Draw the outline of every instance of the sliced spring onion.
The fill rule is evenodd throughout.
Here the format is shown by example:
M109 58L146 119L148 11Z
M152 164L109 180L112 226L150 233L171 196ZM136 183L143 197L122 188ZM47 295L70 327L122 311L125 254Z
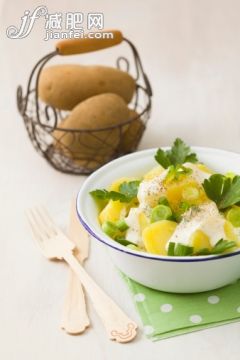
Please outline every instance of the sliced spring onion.
M142 251L142 249L141 249L137 246L133 244L129 244L128 246L127 244L127 247L133 250L140 251Z
M180 243L170 242L168 247L168 251L167 255L170 256L185 256L192 255L193 253L193 247L184 245Z
M151 223L161 220L166 220L171 218L172 214L172 212L169 206L163 205L157 205L156 207L152 209L151 215L150 219Z
M166 197L165 196L161 196L158 201L159 206L160 205L164 205L169 206L169 203Z
M240 207L234 207L232 208L228 211L226 216L227 220L231 222L231 224L235 227L240 227Z
M204 248L202 249L201 249L198 251L193 254L195 255L210 255L211 253L211 252L208 248Z
M109 236L113 238L114 238L119 234L119 230L118 228L113 222L109 221L104 221L106 222L103 222L102 226L102 230Z
M124 231L126 231L129 227L124 219L120 219L122 220L118 220L115 224L119 230L123 232Z
M188 202L182 201L179 206L179 208L181 211L183 213L190 209L191 206Z
M192 255L214 255L224 253L226 250L234 248L236 245L237 244L233 241L231 241L220 239L211 250L210 250L206 248L201 249Z
M116 236L115 241L121 244L122 245L127 246L131 246L129 245L133 246L137 246L136 245L128 240L121 237L117 237Z
M167 255L170 256L174 256L174 254L175 242L170 242L168 246L168 250Z
M184 245L179 243L177 243L174 249L174 256L185 256L192 255L193 253L193 247Z
M218 254L223 253L223 252L236 246L236 242L234 241L230 241L221 239L221 240L218 241L211 251L211 254Z
M193 201L198 199L199 197L199 191L196 187L192 186L189 186L187 187L183 190L182 195L183 199L187 201Z

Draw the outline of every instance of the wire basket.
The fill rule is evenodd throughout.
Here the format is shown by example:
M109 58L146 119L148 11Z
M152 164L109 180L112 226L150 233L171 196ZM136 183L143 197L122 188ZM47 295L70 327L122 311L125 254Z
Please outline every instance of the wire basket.
M89 174L104 164L113 159L136 150L145 129L150 115L152 90L148 78L144 71L139 55L134 45L127 39L123 37L120 31L115 30L111 32L115 35L112 39L83 39L65 40L57 43L56 50L48 54L38 61L31 73L28 81L26 95L23 95L22 87L18 85L17 92L17 103L18 109L23 118L30 140L37 151L56 169L62 172L72 174ZM116 68L129 72L130 66L134 68L136 85L135 93L129 106L136 112L136 116L126 120L120 124L108 127L91 130L87 129L63 129L58 126L69 113L58 109L44 103L39 99L38 92L38 84L40 75L43 68L50 60L56 56L79 54L98 50L119 44L123 42L127 43L131 50L132 56L131 62L125 57L118 57L116 63ZM67 147L62 139L66 136L70 137L72 144L80 146L71 146ZM125 130L128 126L128 140L126 145ZM56 130L62 132L62 136L55 137ZM114 141L108 141L114 137Z

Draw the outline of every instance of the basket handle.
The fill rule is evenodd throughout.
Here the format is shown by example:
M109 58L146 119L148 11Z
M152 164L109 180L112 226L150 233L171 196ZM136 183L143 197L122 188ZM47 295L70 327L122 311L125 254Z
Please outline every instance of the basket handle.
M95 51L114 46L120 44L123 40L123 36L120 30L105 30L104 32L113 34L111 37L101 38L94 38L96 37L90 38L72 39L64 40L57 42L56 47L58 54L64 56L69 55L80 54Z

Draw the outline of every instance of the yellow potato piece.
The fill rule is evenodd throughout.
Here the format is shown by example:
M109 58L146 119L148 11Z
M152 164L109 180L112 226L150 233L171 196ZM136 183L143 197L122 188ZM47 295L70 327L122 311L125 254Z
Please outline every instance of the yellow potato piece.
M124 182L129 182L134 180L133 178L123 177L121 178L120 178L116 180L110 185L109 190L112 191L119 191L119 189L120 185Z
M117 201L110 200L108 203L100 213L99 216L99 220L101 224L106 221L110 221L114 222L126 216L128 204Z
M184 197L186 190L190 188L194 188L198 191L199 195L197 198L189 199L188 203L191 205L199 205L207 201L208 201L208 199L202 187L195 181L187 178L179 182L174 182L167 185L166 197L173 210L177 212L179 211L179 207L181 203L187 201Z
M165 169L161 166L160 165L156 166L147 173L145 174L144 179L145 180L151 180L155 177L161 174L164 170Z
M236 241L238 246L240 246L240 240L237 235L232 224L227 220L226 220L224 224L224 229L226 236L226 240L235 241Z
M194 248L194 251L198 251L206 248L210 250L212 248L211 246L209 237L202 231L201 230L197 230L192 234L191 239L191 243Z
M151 224L144 229L142 234L145 247L148 252L155 254L163 255L167 255L167 252L165 248L167 242L170 238L175 230L177 225L177 223L172 221L166 220L162 220Z

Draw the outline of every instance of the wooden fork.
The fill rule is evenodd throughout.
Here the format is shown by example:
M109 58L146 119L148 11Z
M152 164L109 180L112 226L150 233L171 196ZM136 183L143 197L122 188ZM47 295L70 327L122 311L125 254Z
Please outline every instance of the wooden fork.
M56 259L65 260L79 278L89 295L96 311L101 319L108 335L109 339L122 343L128 342L135 338L137 326L118 306L93 280L77 260L73 254L73 249L76 247L54 223L46 210L42 207L27 210L27 216L32 232L33 236L40 248L43 255L49 259Z

